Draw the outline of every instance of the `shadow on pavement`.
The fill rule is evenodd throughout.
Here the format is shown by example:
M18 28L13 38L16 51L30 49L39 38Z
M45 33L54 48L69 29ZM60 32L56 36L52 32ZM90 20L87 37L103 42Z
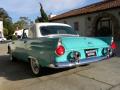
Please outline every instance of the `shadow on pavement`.
M120 57L120 47L118 47L115 51L115 55L116 57Z
M9 55L1 55L0 58L0 77L7 78L5 79L13 81L27 79L31 78L35 78L35 76L33 76L29 65L28 63L20 62L21 61L15 62L11 62L9 59ZM40 77L45 76L53 75L57 73L65 72L66 71L70 69L58 69L43 68L42 71L41 75L40 76ZM120 49L117 49L117 55L115 56L120 57ZM73 68L69 68L71 69Z
M29 65L28 63L21 62L19 61L15 62L11 62L9 59L9 55L2 55L4 56L0 56L0 77L6 78L6 79L14 81L19 80L31 78L35 78L35 76L33 76ZM59 73L70 69L57 69L43 68L42 73L40 76L44 76L51 75L57 73Z

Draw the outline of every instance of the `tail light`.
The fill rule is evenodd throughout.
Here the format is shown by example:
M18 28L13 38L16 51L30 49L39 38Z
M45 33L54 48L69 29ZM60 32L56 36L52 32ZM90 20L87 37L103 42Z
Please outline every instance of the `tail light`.
M111 43L111 48L114 49L118 48L117 47L116 43L114 42Z
M56 48L55 53L59 56L60 56L64 54L65 52L65 48L61 45L60 45Z

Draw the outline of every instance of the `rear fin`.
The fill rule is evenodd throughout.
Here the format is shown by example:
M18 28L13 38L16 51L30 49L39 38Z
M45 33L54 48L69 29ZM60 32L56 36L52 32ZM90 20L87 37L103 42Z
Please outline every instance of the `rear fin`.
M62 44L62 40L60 38L58 41L58 45L57 46L63 45Z
M62 46L61 38L60 40L59 38L57 47L55 51L56 55L60 56L64 54L65 53L65 49L63 45Z
M117 47L116 43L114 42L114 38L112 37L111 43L111 47L112 49L116 49Z

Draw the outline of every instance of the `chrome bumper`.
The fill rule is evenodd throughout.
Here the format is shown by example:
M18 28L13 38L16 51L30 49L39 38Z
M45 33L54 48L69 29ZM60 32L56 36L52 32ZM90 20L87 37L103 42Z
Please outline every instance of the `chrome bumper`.
M54 65L55 64L52 64L48 67L55 68L63 68L72 67L80 65L82 65L94 62L100 61L105 59L109 57L106 56L104 57L97 57L84 59L79 60L79 62L59 62Z

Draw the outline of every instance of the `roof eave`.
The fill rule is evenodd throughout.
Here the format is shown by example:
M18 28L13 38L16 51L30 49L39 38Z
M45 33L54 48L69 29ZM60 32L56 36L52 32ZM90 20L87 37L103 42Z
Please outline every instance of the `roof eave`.
M64 16L66 17L61 17L57 18L57 15L55 19L55 17L49 20L49 21L53 21L57 20L64 19L77 16L81 16L86 14L97 13L103 11L115 9L120 8L120 6L117 7L109 8L101 10L90 12L83 13L79 13L74 15Z

